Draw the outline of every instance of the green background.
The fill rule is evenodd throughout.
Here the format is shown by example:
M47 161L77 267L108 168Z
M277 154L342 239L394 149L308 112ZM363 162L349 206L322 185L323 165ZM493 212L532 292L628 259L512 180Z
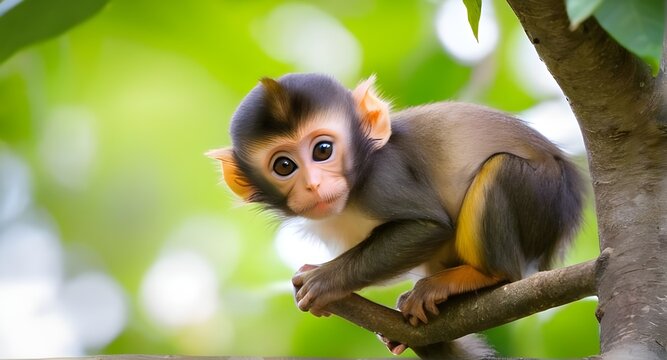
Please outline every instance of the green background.
M202 1L112 0L96 15L66 33L20 51L0 65L0 156L22 164L27 177L29 202L22 208L12 207L10 192L0 193L0 208L11 214L0 218L0 234L18 223L30 223L35 216L45 220L63 252L59 287L90 272L106 274L119 286L126 309L122 331L105 342L49 356L133 353L164 354L369 357L390 355L373 335L336 317L319 319L296 310L288 282L294 270L278 257L273 242L277 226L276 220L252 207L242 207L219 181L219 166L202 155L205 151L230 144L227 129L233 110L260 77L307 70L298 60L281 58L267 49L285 24L271 20L277 11L295 8L347 33L358 47L357 65L351 65L341 80L349 88L371 74L377 74L379 86L397 108L445 99L465 99L517 114L555 96L535 93L521 84L511 66L517 61L514 42L521 30L513 13L503 1L493 1L500 37L494 53L473 64L463 64L444 50L436 35L437 1L347 1L323 0L300 3L269 1ZM594 299L587 299L487 331L488 340L505 356L568 357L598 353L598 331ZM142 299L143 284L158 258L173 253L193 253L213 266L214 312L200 320L171 327L152 316ZM589 203L583 229L565 258L566 265L596 257L598 249L593 206ZM364 294L389 306L411 285L404 283L389 288L366 290ZM12 286L27 279L7 269L0 271L0 295L11 296ZM8 167L0 168L0 191L12 188ZM10 324L11 313L0 311L0 323ZM311 19L302 18L295 25L307 25ZM0 243L17 240L5 235ZM54 302L63 294L55 290ZM3 334L0 324L0 355Z

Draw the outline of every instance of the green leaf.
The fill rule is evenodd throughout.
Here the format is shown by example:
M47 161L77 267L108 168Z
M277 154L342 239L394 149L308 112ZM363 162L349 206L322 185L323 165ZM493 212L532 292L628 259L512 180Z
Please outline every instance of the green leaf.
M463 2L466 7L468 16L468 20L474 35L478 42L479 40L478 35L479 19L480 21L482 1L480 0L463 0Z
M636 0L632 1L622 0L605 0L594 14L601 26L617 41L624 47L644 60L652 67L653 71L657 73L662 53L664 30L664 0Z
M571 29L576 29L580 24L591 16L597 10L604 0L566 0L566 7L567 13L571 23Z
M11 0L0 2L0 63L8 58L19 49L61 34L95 14L106 4L109 0L25 0L21 1Z

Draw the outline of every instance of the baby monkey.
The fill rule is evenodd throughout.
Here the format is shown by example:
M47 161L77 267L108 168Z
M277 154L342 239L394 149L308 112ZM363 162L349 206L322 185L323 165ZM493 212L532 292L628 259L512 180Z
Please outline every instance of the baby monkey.
M424 274L411 291L401 297L398 307L411 324L428 323L427 313L438 314L437 305L450 296L521 278L534 271L548 268L561 246L573 236L579 224L582 210L582 181L576 168L556 146L521 121L506 114L480 106L454 102L443 102L414 107L393 113L388 103L376 95L373 76L350 91L328 76L317 74L288 74L276 80L265 78L245 97L232 118L231 129L232 147L211 151L209 155L221 161L224 180L233 192L248 202L259 203L283 216L305 218L304 230L322 240L338 257L318 266L306 265L293 277L298 307L315 315L328 315L327 305L367 286L391 279L417 268Z

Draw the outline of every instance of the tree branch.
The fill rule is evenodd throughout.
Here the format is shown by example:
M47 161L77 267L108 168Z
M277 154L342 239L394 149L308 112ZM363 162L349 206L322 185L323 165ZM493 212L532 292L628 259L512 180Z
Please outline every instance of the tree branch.
M382 334L388 338L406 344L411 347L421 347L438 342L449 341L468 334L504 324L532 314L595 294L597 274L607 263L609 252L604 252L598 259L564 268L541 272L522 280L492 289L473 294L458 296L450 299L440 306L440 314L425 325L413 327L404 320L400 312L372 302L356 294L329 305L327 310L370 331Z

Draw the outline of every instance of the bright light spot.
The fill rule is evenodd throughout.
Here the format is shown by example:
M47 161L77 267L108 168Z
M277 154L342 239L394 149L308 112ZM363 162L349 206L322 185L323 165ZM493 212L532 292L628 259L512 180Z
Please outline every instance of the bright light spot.
M71 356L83 356L83 351L68 319L57 304L57 300L62 272L62 252L58 238L44 221L35 220L31 221L25 220L18 222L14 222L0 230L0 358Z
M511 40L511 51L506 55L511 57L508 62L511 64L511 68L521 85L529 92L544 97L562 96L562 92L557 83L547 69L546 65L541 61L534 47L521 29L517 29L512 35Z
M519 117L526 121L534 128L559 146L568 153L575 154L581 154L585 152L585 147L579 126L565 98L561 97L560 99L543 102L523 112Z
M0 16L4 15L6 12L10 10L21 2L23 1L21 0L6 0L4 1L0 1Z
M14 222L0 231L0 281L43 281L55 287L60 283L62 268L62 251L58 237L44 224L24 222Z
M113 279L103 273L86 273L75 278L67 283L63 290L62 299L64 306L76 332L78 339L86 349L100 349L114 339L123 329L127 320L127 306L123 291Z
M29 281L11 282L0 280L0 358L32 358L62 356L83 356L83 351L70 322L62 312L55 306L54 301L53 287L49 284Z
M16 200L16 191L29 199L29 177L24 165L6 154L0 153L0 196L3 208L6 203L15 204L21 211L2 218L9 221L0 225L0 358L40 358L84 355L86 349L98 349L107 344L123 329L126 319L126 307L122 291L109 277L101 274L88 274L77 277L63 287L63 252L60 241L49 218L45 214L23 210L29 206L29 200Z
M306 234L302 230L304 219L294 219L283 223L276 234L275 245L278 254L281 260L291 268L296 270L305 264L319 264L331 260L332 257L324 244Z
M238 263L240 256L240 239L237 231L235 227L229 224L222 218L210 215L201 215L189 218L171 233L166 243L166 247L175 251L182 249L187 249L195 251L200 254L205 254L207 260L216 265L215 268L218 276L222 279L227 278L235 269Z
M276 59L294 65L299 72L321 72L330 74L343 81L355 81L361 65L362 53L361 48L355 37L336 19L324 12L313 6L304 4L286 4L276 8L260 23L255 24L254 34L263 50Z
M468 22L467 11L461 0L444 0L438 11L436 18L436 29L438 37L448 53L449 53L462 63L470 65L474 64L483 59L495 49L498 39L499 34L498 25L494 15L493 7L491 1L483 1L482 10L479 25L479 43L475 38Z
M31 201L31 178L29 170L27 166L21 159L14 155L5 147L0 147L0 224L8 221L14 218L20 214L27 208Z
M170 250L161 256L155 264L151 267L143 281L141 288L141 295L144 306L147 312L157 323L170 327L179 327L203 322L213 316L218 306L218 281L213 267L204 257L194 251L184 250L178 251Z
M96 137L94 127L94 115L84 109L64 107L55 110L51 116L44 121L40 140L38 145L40 157L48 174L52 176L57 183L68 188L79 188L86 183L91 164L95 155L96 145Z

